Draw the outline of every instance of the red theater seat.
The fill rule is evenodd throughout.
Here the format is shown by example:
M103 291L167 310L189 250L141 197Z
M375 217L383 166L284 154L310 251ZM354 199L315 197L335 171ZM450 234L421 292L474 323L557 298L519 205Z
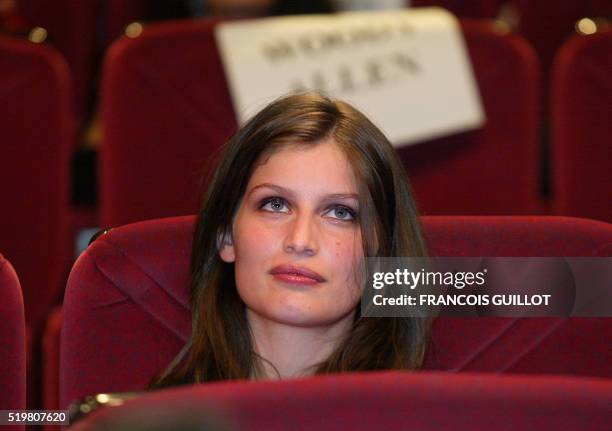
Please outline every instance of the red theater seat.
M0 254L0 294L1 298L0 305L0 318L3 322L0 326L0 389L0 410L8 410L25 409L26 403L26 368L24 308L22 294L18 278L12 266L4 257Z
M543 68L543 76L547 78L549 69L556 52L567 39L574 33L576 24L581 18L604 19L612 19L612 3L608 0L585 0L579 1L535 0L412 0L409 5L416 7L439 6L447 9L460 18L499 18L504 20L531 43L537 53Z
M100 220L103 227L114 226L145 219L195 213L197 206L200 180L204 164L210 157L235 130L236 122L213 33L215 21L172 22L145 27L143 34L136 38L122 38L111 47L105 62L102 90L103 142L100 153Z
M568 41L559 52L553 70L553 80L550 109L552 114L553 149L553 173L554 211L558 214L593 218L612 222L612 147L610 143L612 135L612 86L610 78L612 74L612 30L588 36L576 36Z
M518 20L518 32L530 41L538 54L544 70L544 76L548 77L548 72L557 51L567 39L575 33L575 25L581 18L612 18L612 2L605 0L562 1L550 0L513 0Z
M157 429L179 429L180 424L197 423L197 419L222 420L235 426L209 425L205 428L190 427L185 429L296 430L414 430L427 431L452 430L456 431L481 430L509 431L535 429L542 431L572 430L579 431L608 429L612 399L612 383L606 380L563 377L500 376L476 374L452 375L437 373L378 372L315 377L307 379L280 381L213 383L156 392L128 402L123 407L103 409L73 426L74 431L109 429L131 429L125 424L142 426L143 422Z
M48 42L59 50L64 56L71 70L74 100L73 107L78 121L84 120L91 103L93 103L92 96L96 63L96 46L98 11L99 0L17 0L18 9L32 25L43 27L48 31Z
M69 221L69 178L72 124L70 110L70 86L68 69L59 54L49 46L14 39L0 38L0 117L2 124L0 128L0 183L2 187L2 210L0 214L0 248L19 273L24 294L26 318L34 336L40 335L45 318L54 302L58 301L64 286L69 254L67 233Z
M78 260L71 273L64 303L61 344L60 407L65 407L73 400L93 393L142 390L156 373L164 369L185 343L192 328L188 296L190 247L194 218L189 216L143 222L115 229L97 239ZM438 318L434 329L433 346L425 368L438 370L576 374L611 377L610 322L604 318L581 319ZM553 217L423 217L423 224L432 252L437 255L474 256L591 256L612 242L612 225L587 220Z
M539 67L533 51L523 39L514 35L503 33L487 21L462 21L464 33L487 120L484 126L476 130L453 135L401 149L399 153L407 169L420 211L425 215L444 214L535 214L542 212L542 203L539 194L539 157L538 136L539 106Z
M608 318L491 318L462 318L442 317L434 321L432 343L426 363L428 369L483 372L571 374L612 377L612 354L607 341L612 335L612 321ZM612 256L612 225L592 220L556 217L425 217L424 225L433 255L444 256L596 256L601 257Z
M103 144L101 149L100 180L100 206L102 227L114 226L145 219L195 213L202 167L237 128L224 74L213 34L216 21L200 20L151 25L138 38L122 38L112 46L106 59L103 77ZM420 209L428 214L469 214L535 213L540 211L537 138L538 102L538 65L532 52L523 40L515 36L500 34L486 23L466 22L463 27L488 120L482 129L414 146L401 151L402 158L407 166Z

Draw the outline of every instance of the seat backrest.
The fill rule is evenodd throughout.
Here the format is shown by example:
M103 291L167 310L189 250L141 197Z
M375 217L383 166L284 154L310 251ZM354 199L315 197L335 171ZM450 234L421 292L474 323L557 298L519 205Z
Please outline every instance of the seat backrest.
M612 402L612 383L603 379L586 379L563 376L500 376L488 374L409 373L383 372L320 376L282 381L259 381L221 382L190 386L154 392L129 401L117 408L102 409L75 426L80 431L90 431L106 429L202 429L211 430L246 429L254 431L276 429L314 429L322 431L351 430L397 430L416 429L421 431L491 429L498 431L513 431L517 429L532 429L554 431L560 429L576 431L609 429L609 407Z
M495 318L491 317L467 318L441 317L434 322L432 339L425 367L436 370L519 373L579 374L612 377L612 369L607 365L612 359L607 340L612 334L612 326L609 318ZM553 257L574 256L609 256L612 249L612 225L591 220L559 217L427 217L424 224L433 255L444 256L549 256Z
M612 133L612 89L610 85L610 77L612 73L612 30L586 36L576 36L567 41L558 54L553 69L553 81L550 108L552 115L552 159L554 210L556 214L593 218L612 222L612 171L611 167L612 151L610 140Z
M537 1L527 0L515 0L511 2L514 6L518 24L518 32L529 40L538 54L546 77L551 66L556 53L566 39L574 34L576 23L583 18L603 18L612 16L612 3L607 0L597 0L569 1L541 0Z
M234 132L237 126L226 80L213 33L217 20L197 20L147 25L139 37L119 39L111 48L105 62L102 87L103 143L101 150L100 179L100 214L102 226L108 227L146 219L194 213L197 208L197 199L203 168L209 169L212 156ZM517 36L501 34L490 25L480 22L463 22L463 28L487 116L487 124L478 130L412 146L399 151L415 190L416 200L425 214L531 214L539 211L538 91L538 66L533 53L525 42Z
M197 207L202 169L211 156L230 136L236 128L236 122L213 32L215 21L199 20L186 22L171 22L148 26L139 37L119 39L110 49L105 61L102 88L103 142L100 155L100 217L102 226L108 227L151 218L195 213Z
M0 214L0 249L12 263L20 275L24 296L27 320L35 333L39 331L50 306L61 297L69 253L67 236L69 203L69 179L72 126L70 110L70 81L68 69L59 54L49 46L15 39L0 38L0 151L0 176L2 207Z
M65 298L61 342L60 396L62 408L75 399L94 393L142 390L154 376L165 368L187 341L191 328L191 315L189 307L189 259L195 217L188 216L142 222L114 229L99 238L80 256L71 273ZM608 344L611 324L604 319L580 319L438 318L435 325L432 346L425 368L443 370L582 374L610 376L611 355ZM437 217L423 217L423 224L432 254L454 256L591 256L604 245L612 243L612 225L588 220L550 217Z
M10 263L0 253L0 294L2 298L0 302L0 318L3 322L0 326L0 386L2 390L0 394L0 410L8 410L25 409L26 403L26 379L25 328L23 299L18 277Z
M540 177L538 140L539 108L539 69L536 57L529 45L520 37L501 31L487 21L462 20L463 31L486 117L486 123L478 129L433 140L406 147L399 150L414 190L417 203L422 214L430 215L447 214L477 214L481 215L510 214L536 214L541 212L542 203L539 193Z
M63 54L70 68L72 78L73 110L78 121L84 121L88 112L92 107L95 71L97 59L96 45L98 36L99 6L104 3L97 0L82 0L78 1L68 0L29 0L17 2L20 13L34 26L44 27L48 31L47 41Z

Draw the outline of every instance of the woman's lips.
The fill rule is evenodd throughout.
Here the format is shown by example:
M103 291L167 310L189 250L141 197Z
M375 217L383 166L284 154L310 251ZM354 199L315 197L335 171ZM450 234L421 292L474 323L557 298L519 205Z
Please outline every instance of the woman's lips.
M277 279L285 282L297 284L312 285L326 281L321 275L307 268L299 266L289 265L281 265L272 269L269 273Z

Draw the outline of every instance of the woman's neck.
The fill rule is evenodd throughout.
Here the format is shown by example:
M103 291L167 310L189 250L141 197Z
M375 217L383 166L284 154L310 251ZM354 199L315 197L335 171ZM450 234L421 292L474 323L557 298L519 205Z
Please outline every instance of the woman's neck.
M247 317L253 336L253 346L256 353L262 358L260 372L255 378L262 379L280 379L300 377L314 374L317 365L327 359L338 346L345 334L350 330L354 317L354 312L348 315L339 321L330 325L311 327L300 327L283 324L263 318L247 308Z

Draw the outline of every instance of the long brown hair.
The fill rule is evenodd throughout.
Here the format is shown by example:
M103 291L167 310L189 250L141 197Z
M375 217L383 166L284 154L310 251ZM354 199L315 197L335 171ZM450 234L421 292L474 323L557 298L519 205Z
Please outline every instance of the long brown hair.
M151 386L159 387L218 380L247 379L257 375L261 360L253 350L251 331L246 318L245 306L238 294L234 276L234 265L223 262L218 255L219 239L231 235L233 217L237 211L249 180L259 160L286 145L314 145L331 137L347 156L357 179L359 199L359 220L365 256L425 256L425 247L412 194L402 165L395 151L382 132L357 110L348 104L314 93L286 96L268 105L243 126L228 142L203 200L194 236L191 267L192 336L187 345L163 375L157 378ZM317 366L315 373L324 373L392 369L416 369L421 365L429 332L429 320L420 318L362 318L358 308L352 327L329 358Z

